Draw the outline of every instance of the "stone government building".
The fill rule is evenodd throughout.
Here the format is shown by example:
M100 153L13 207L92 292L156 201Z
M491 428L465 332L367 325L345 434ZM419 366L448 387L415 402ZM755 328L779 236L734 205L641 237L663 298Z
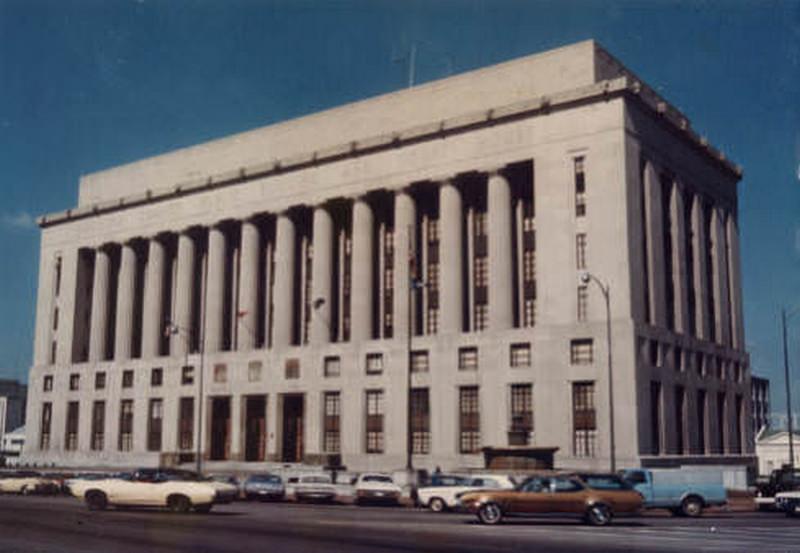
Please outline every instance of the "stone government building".
M325 463L337 457L351 470L403 468L409 429L415 467L481 467L486 447L533 454L552 447L559 467L607 469L610 460L605 301L596 283L583 284L579 276L586 270L610 285L617 465L753 464L749 360L744 348L736 190L742 172L692 130L688 120L596 43L586 41L84 176L77 208L41 217L42 239L34 363L30 373L25 462L121 466L191 463L200 438L209 469L254 467L270 461ZM198 437L200 369L203 385L202 432ZM409 287L412 271L423 284Z

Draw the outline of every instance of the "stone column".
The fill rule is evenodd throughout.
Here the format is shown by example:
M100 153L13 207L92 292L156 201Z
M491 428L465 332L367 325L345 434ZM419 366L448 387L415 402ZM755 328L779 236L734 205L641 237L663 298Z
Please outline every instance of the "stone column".
M716 326L716 336L719 343L729 345L731 344L730 327L730 304L728 291L727 248L724 226L724 214L720 208L713 208L712 213L712 252L714 296L715 300L714 319Z
M107 353L107 343L106 338L108 319L108 307L110 268L110 261L109 252L103 247L96 249L92 298L89 355L89 362L105 361Z
M505 330L513 327L513 297L512 230L511 193L508 181L498 170L489 173L487 196L488 267L489 273L488 304L489 326L490 330Z
M118 282L114 356L116 360L125 360L131 358L134 303L135 289L136 255L133 246L129 243L124 243L121 249L121 258Z
M686 262L686 247L684 197L681 186L673 181L672 186L670 207L672 224L671 228L672 252L672 260L675 314L675 330L682 333L689 333L688 292L688 282Z
M411 281L410 269L412 256L416 250L415 237L416 209L414 200L409 191L405 190L397 193L395 197L394 212L394 289L393 305L394 329L394 338L407 337L410 327L408 317L408 306ZM417 278L420 279L422 275L422 267L417 267Z
M142 338L142 359L158 357L161 337L165 331L162 311L164 276L164 246L155 236L149 240L149 245L145 279Z
M706 229L702 198L696 194L692 200L692 231L693 235L694 273L692 277L695 294L696 322L697 336L707 340L710 336L711 315L708 309L708 297L707 264L708 254L707 250Z
M195 242L187 228L179 234L177 260L176 281L174 286L175 294L174 302L175 308L172 323L179 327L179 333L170 335L170 356L185 356L189 351L193 309L192 305L195 273Z
M223 327L224 305L226 237L223 230L217 225L209 227L208 244L208 260L206 292L205 335L205 351L209 353L221 351L223 340Z
M256 345L258 306L259 276L259 251L260 243L259 228L253 220L244 220L241 225L240 275L239 298L239 311L242 315L236 319L239 327L237 348L240 352L254 349Z
M292 338L292 329L294 322L294 300L293 296L295 255L295 225L287 213L278 215L276 225L275 264L275 272L273 290L273 347L278 349L290 346Z
M662 189L658 174L652 162L647 162L644 171L644 182L645 204L647 227L647 252L648 280L650 315L650 324L661 327L666 327L667 320L666 315L664 245L662 199Z
M241 461L244 459L243 443L243 427L244 409L246 409L246 400L242 402L242 396L238 394L232 394L230 402L230 454L229 459L235 461Z
M333 265L333 222L330 212L323 206L318 206L314 209L313 220L313 242L312 277L310 339L311 344L324 344L331 341L331 311L332 299L331 288Z
M462 262L463 251L462 236L462 200L461 195L454 182L449 180L442 184L440 189L439 222L440 229L439 252L439 334L461 333L463 324L463 285Z
M362 197L353 201L352 216L352 238L353 242L351 264L352 284L351 289L351 341L356 342L372 339L373 281L372 277L373 269L373 215L370 207Z
M728 270L730 291L730 295L732 300L731 311L731 315L733 318L733 326L732 344L735 350L744 350L744 344L743 309L742 299L740 266L739 234L734 214L729 214L726 223L728 251Z

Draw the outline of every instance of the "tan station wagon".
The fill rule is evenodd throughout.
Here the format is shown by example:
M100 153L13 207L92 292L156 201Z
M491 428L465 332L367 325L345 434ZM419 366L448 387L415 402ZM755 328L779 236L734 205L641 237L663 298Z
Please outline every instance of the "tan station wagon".
M476 514L480 522L486 524L497 524L507 515L536 515L553 513L579 515L587 523L599 526L609 524L615 514L639 512L643 502L642 496L616 475L606 474L559 474L553 475L530 476L513 490L503 490L468 492L460 496L461 505L471 512Z

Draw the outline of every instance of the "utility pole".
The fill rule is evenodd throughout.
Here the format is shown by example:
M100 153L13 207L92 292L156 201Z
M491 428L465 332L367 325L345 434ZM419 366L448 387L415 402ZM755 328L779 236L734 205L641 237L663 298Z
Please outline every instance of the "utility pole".
M782 332L784 360L785 385L787 417L787 424L789 443L789 464L791 469L794 469L793 429L792 409L791 398L791 384L788 354L787 325L787 321L797 310L787 314L785 307L781 312L782 318Z

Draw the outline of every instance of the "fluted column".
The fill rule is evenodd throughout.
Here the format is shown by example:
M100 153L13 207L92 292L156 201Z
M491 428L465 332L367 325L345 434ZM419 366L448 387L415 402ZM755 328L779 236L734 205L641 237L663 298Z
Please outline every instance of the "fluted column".
M179 234L178 241L177 266L175 283L174 287L175 293L173 323L179 327L179 333L170 335L170 355L175 356L182 356L188 354L190 347L190 337L192 321L193 305L192 306L195 271L195 243L187 228Z
M312 309L310 325L310 343L315 344L321 344L328 343L331 339L331 307L332 303L331 288L333 265L333 222L330 212L323 206L317 206L314 211L313 218L313 236L312 285L311 299Z
M513 301L512 228L511 193L508 179L498 171L494 171L489 174L487 196L488 262L489 277L488 302L489 328L493 330L505 330L513 327Z
M683 192L678 183L672 182L672 186L670 207L672 224L671 228L672 254L672 275L674 292L675 322L675 327L678 332L689 333L688 292L688 280L686 261L685 213Z
M351 290L351 341L355 342L372 339L373 283L373 214L370 207L362 197L353 201L352 224L352 238L353 242L351 264L352 283Z
M709 339L710 335L711 314L708 308L708 297L707 262L708 258L705 217L701 196L695 195L693 199L692 214L693 252L694 256L693 263L694 268L693 283L695 292L696 322L697 333L700 338Z
M656 326L665 327L667 322L666 313L664 246L663 226L662 191L658 174L652 163L647 161L644 172L644 181L645 203L647 226L647 249L649 301L650 311L650 323Z
M107 353L107 336L110 263L109 252L103 247L96 249L92 298L89 355L89 361L94 362L105 360Z
M284 213L278 216L276 221L275 262L275 272L273 290L273 348L282 348L291 345L292 335L294 302L293 295L295 256L295 225L288 215Z
M204 345L206 352L216 352L221 350L223 341L223 327L224 305L226 237L222 229L216 225L209 228L208 243L208 260L206 294L206 303Z
M444 334L461 332L463 325L463 286L462 263L463 250L462 239L462 200L460 192L452 181L445 181L440 188L440 213L439 217L440 233L439 251L440 263L439 296L439 332Z
M164 245L154 236L149 241L148 254L145 279L143 319L142 338L142 357L146 359L158 356L161 337L164 332L162 310L164 275Z
M731 310L731 315L733 318L733 326L732 344L734 349L743 350L744 344L743 309L742 298L740 266L739 233L734 215L729 213L726 224L728 249L729 253L728 260L728 265L729 283L732 301Z
M241 225L240 281L239 292L239 311L241 316L237 318L239 327L237 349L241 351L253 350L256 345L256 339L258 308L259 274L259 258L260 236L259 229L254 220L244 220Z
M407 336L410 329L408 307L411 280L410 267L410 259L416 249L415 236L416 209L414 200L408 191L400 191L395 195L394 214L394 255L393 260L394 268L393 272L394 276L393 298L394 336L399 337ZM420 272L416 278L422 277Z
M121 246L121 257L117 290L117 300L114 357L117 360L131 359L135 287L136 255L133 247L129 242Z
M712 253L714 294L715 298L714 320L716 325L716 336L719 343L730 344L730 304L728 291L727 248L723 221L724 215L721 209L715 207L712 211Z

